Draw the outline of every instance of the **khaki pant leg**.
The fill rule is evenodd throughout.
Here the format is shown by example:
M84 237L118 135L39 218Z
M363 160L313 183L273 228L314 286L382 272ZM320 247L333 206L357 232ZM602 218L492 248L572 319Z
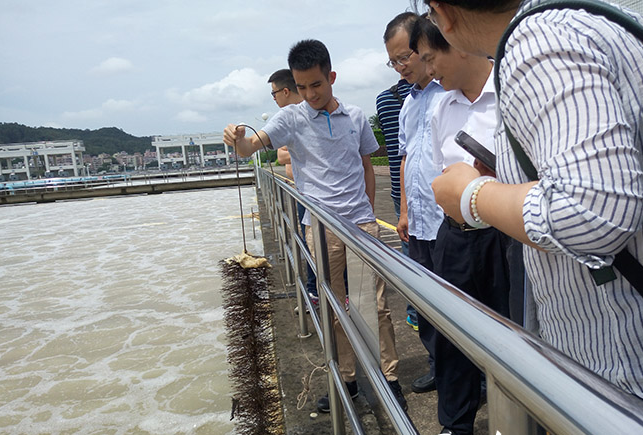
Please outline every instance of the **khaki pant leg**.
M395 335L393 325L391 319L391 313L387 299L384 293L385 287L385 281L372 271L376 279L376 293L378 312L379 344L380 344L380 362L382 371L388 381L393 381L398 379L398 365L399 359L395 344ZM375 222L368 223L358 225L363 230L379 239L379 225Z
M346 296L346 290L344 282L344 271L346 267L346 261L345 246L342 241L328 230L326 230L326 237L328 253L330 273L330 282L333 292L339 301L343 304ZM333 322L333 326L335 333L339 367L342 378L345 382L350 382L354 381L356 376L355 365L355 355L351 346L336 316ZM309 226L306 231L306 240L312 255L315 259L314 251L313 232Z

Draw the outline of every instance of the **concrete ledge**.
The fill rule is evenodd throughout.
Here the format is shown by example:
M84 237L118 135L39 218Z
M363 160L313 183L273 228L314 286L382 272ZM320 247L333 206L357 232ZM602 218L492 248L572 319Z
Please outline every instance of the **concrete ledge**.
M194 181L162 182L147 184L139 184L124 186L93 188L70 190L62 190L40 191L0 196L0 205L4 205L24 203L41 203L52 202L60 200L81 199L125 195L158 194L165 192L198 189L237 186L237 177L232 178L217 178ZM255 178L246 176L239 179L240 185L251 185L255 182Z

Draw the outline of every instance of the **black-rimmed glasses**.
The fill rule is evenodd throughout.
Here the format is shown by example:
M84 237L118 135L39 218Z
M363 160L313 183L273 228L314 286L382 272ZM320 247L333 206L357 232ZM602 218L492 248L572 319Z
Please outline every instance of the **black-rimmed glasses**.
M271 91L271 96L274 98L276 94L284 90L285 88L285 87L277 90Z

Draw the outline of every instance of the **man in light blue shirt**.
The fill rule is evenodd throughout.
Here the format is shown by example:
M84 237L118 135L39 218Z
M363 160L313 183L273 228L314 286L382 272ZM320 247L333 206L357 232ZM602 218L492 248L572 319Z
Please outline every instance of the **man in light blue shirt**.
M414 84L401 109L399 121L399 154L403 156L400 168L401 189L400 216L397 229L401 239L409 243L409 256L429 270L433 269L431 250L444 215L436 204L430 182L440 173L434 169L432 154L430 120L434 110L444 93L442 87L432 79L417 53L409 47L411 32L420 16L407 12L397 16L388 25L384 36L385 44L389 58L388 65L393 68L410 83ZM417 393L427 392L435 389L433 357L434 353L435 333L434 327L418 314L417 321L420 338L429 353L429 373L418 378L412 384L412 390Z

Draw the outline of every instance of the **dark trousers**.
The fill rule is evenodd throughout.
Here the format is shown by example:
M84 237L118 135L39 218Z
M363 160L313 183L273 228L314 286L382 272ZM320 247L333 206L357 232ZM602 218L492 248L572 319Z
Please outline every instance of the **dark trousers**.
M509 299L509 303L510 319L519 325L525 326L524 317L525 291L525 282L526 278L523 257L523 244L511 238L507 250L507 257L510 270L510 277L511 285Z
M434 272L454 285L464 292L482 302L504 316L508 316L509 270L506 253L509 238L494 228L470 231L462 231L445 221L439 230L433 254ZM481 372L450 342L441 333L436 333L435 353L436 385L438 392L438 415L440 423L458 435L471 435L481 393Z
M409 236L409 257L430 271L434 271L434 267L431 253L434 249L435 241L418 240L415 236ZM435 349L436 329L418 312L417 317L420 339L429 354L428 359L430 371L434 372L435 364L434 359Z
M306 286L307 288L307 292L311 295L318 296L317 288L316 283L316 276L313 271L310 265L306 261L307 275L307 282ZM306 226L302 222L304 215L305 211L305 207L301 204L297 203L298 212L301 230L301 234L305 242L306 239Z

